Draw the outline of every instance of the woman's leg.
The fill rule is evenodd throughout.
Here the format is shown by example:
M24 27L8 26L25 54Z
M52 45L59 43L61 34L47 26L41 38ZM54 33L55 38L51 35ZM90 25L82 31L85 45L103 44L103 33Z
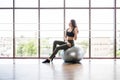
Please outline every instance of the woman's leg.
M55 56L56 55L58 51L64 49L62 50L67 50L69 48L73 46L73 44L72 46L70 42L70 45L62 41L54 41L53 46L53 53L49 58L42 62L45 63L49 63L51 59L51 62ZM57 44L59 45L61 46L57 46Z
M71 48L66 44L62 44L64 45L61 45L55 48L54 52L53 53L49 58L42 62L43 63L49 63L51 59L51 62L55 56L56 55L58 51L63 49L64 50L68 50L66 49Z
M63 41L54 41L53 44L53 53L57 45L60 45L67 44Z
M66 44L62 44L64 45L61 45L55 48L55 51L54 49L53 54L48 58L51 59L51 62L59 50L68 50L66 49L71 48Z
M58 45L60 45L67 44L63 41L54 41L53 44L53 51L52 54L57 46ZM53 59L55 57L54 55Z

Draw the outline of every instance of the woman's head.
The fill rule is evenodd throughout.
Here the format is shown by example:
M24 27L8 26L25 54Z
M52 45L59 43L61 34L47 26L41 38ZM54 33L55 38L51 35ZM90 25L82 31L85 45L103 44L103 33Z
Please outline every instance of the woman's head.
M71 20L70 21L69 26L74 28L77 27L76 21L73 19Z

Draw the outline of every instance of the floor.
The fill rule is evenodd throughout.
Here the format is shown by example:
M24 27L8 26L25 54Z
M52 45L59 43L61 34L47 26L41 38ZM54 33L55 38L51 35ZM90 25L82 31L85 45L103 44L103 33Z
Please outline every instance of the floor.
M92 60L87 59L83 59L81 62L81 64L72 64L64 63L62 59L56 59L52 62L54 63L46 64L40 63L44 60L42 59L9 59L0 59L0 80L120 80L120 59L115 60L113 59L90 59Z

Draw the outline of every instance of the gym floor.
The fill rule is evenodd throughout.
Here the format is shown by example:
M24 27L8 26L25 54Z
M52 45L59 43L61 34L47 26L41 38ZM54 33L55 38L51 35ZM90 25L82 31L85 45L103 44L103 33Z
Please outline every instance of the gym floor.
M80 64L72 64L64 63L62 59L55 59L52 63L48 64L46 64L40 63L44 60L42 59L0 59L0 80L120 80L120 59L115 59L117 60L111 59L90 59L92 60L87 59L83 59Z

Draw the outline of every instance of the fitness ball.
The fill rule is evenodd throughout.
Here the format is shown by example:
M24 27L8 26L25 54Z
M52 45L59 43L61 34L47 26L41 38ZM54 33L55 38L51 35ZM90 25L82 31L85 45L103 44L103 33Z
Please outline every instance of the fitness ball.
M83 59L84 54L84 50L81 48L74 46L70 48L65 51L62 51L61 54L62 59L66 62L73 62L71 63L75 62L76 63Z

